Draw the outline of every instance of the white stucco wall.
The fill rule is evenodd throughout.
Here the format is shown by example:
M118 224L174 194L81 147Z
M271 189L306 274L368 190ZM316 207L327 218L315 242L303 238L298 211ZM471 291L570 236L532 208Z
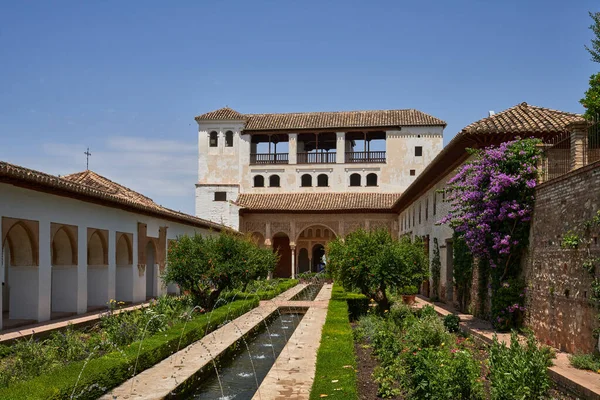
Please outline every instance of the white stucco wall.
M176 239L178 235L200 233L209 235L209 230L113 208L0 183L0 217L39 221L39 266L31 267L23 267L11 266L9 270L9 281L4 286L10 285L10 318L21 318L45 321L50 319L51 306L57 311L76 311L80 313L87 312L88 305L101 304L104 299L115 298L118 284L120 293L125 293L123 300L136 302L146 300L146 285L145 276L139 276L138 265L138 222L145 223L147 227L147 236L157 238L159 234L159 227L167 226L167 240ZM51 262L51 248L50 229L51 223L72 225L78 227L78 265L68 269L63 266L53 269ZM108 230L108 265L101 268L87 268L87 228ZM116 264L116 238L117 232L129 233L133 236L132 245L133 264L128 267L118 268L118 275ZM53 285L57 280L62 283Z

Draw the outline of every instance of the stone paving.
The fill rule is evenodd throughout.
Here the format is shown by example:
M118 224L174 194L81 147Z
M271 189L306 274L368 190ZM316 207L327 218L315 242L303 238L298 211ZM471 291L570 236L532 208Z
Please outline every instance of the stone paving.
M560 386L586 399L600 400L600 374L589 371L577 369L571 366L568 357L567 353L556 350L556 359L553 360L554 365L548 369L552 379ZM486 343L491 344L493 339L494 334L496 334L500 342L510 343L510 333L496 333L489 322L476 318L472 315L459 313L454 310L451 306L441 303L432 303L420 296L416 298L416 306L421 307L427 305L433 305L438 314L443 316L454 313L460 317L461 323L461 328Z
M288 300L304 289L306 285L300 284L271 300L262 302L258 307L239 317L177 353L163 360L151 368L147 369L100 398L104 400L127 399L145 400L154 399L162 399L168 396L180 385L195 374L199 370L211 363L213 358L222 353L250 331L263 320L275 312L280 304L287 304ZM297 303L294 307L301 307ZM267 400L268 396L262 399Z

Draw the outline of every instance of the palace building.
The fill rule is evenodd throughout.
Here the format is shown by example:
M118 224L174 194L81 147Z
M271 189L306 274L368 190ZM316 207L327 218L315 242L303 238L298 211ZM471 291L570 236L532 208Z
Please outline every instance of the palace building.
M275 275L284 277L316 270L329 240L358 228L386 227L394 233L398 233L398 218L392 207L399 196L440 152L443 146L443 133L446 123L442 120L415 109L271 114L242 114L228 107L196 116L199 129L199 151L198 180L196 187L196 216L253 234L260 244L277 249L281 256Z

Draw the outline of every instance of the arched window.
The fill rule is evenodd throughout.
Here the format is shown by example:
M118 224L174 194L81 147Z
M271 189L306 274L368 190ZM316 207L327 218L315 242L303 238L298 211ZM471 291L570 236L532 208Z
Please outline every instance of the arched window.
M218 133L215 131L211 131L210 133L210 137L209 146L212 147L218 147Z
M370 187L377 186L377 181L378 179L377 174L373 173L371 173L366 176L366 186L372 186Z
M361 185L361 178L360 174L356 173L350 175L350 186L355 187L360 187Z
M264 177L261 175L256 175L254 178L254 187L264 187Z
M327 187L328 185L328 176L325 174L319 174L317 178L317 186L320 187Z
M277 175L271 175L269 178L269 186L272 187L280 187L280 177Z
M312 176L309 174L303 174L301 178L301 186L304 187L312 187Z
M225 134L225 146L228 147L233 147L233 132L231 131L227 131Z

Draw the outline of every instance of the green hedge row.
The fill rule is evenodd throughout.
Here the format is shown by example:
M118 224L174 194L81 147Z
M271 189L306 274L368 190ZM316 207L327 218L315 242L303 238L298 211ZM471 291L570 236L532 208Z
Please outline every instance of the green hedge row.
M317 355L317 360L315 378L310 395L311 400L321 399L321 395L327 395L327 398L333 398L353 400L358 398L356 378L356 362L352 329L349 322L349 312L347 297L352 294L345 293L341 287L335 284L332 293L332 298L329 304L326 321L323 329L320 346Z
M134 342L130 346L94 359L90 359L82 373L75 389L75 385L86 361L75 362L47 374L41 375L33 379L17 383L7 388L0 389L0 399L6 400L37 399L70 399L74 392L77 399L95 399L111 389L121 384L132 376L139 348L139 342ZM176 352L181 337L181 349L202 338L206 332L210 332L227 319L231 320L257 307L262 296L275 296L295 285L298 281L281 281L274 290L234 301L214 310L212 317L208 313L188 321L182 337L183 322L177 323L165 332L160 332L144 339L141 349L137 366L136 374L151 367ZM210 317L210 324L207 328Z

